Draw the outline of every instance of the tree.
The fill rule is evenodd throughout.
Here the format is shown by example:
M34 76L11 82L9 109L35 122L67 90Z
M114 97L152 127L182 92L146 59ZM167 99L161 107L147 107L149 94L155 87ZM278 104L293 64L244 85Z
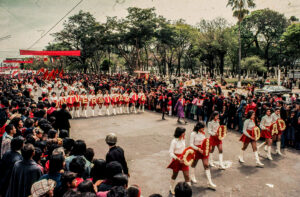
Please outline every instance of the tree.
M264 61L257 56L250 56L252 57L247 57L243 59L241 63L242 69L246 70L247 71L247 75L249 75L249 72L258 72L260 74L267 71L267 69L264 65Z
M56 42L60 43L67 48L71 50L81 50L81 57L69 57L72 63L78 63L85 73L86 73L89 65L87 60L94 56L94 52L98 50L98 46L97 42L96 37L97 32L101 29L101 26L89 12L80 11L78 14L72 16L63 24L64 28L62 31L53 34Z
M239 33L238 42L239 40L239 54L238 69L237 67L238 73L238 77L239 83L241 79L240 77L241 73L240 69L241 59L241 23L246 15L249 14L249 10L246 8L254 8L255 6L254 0L228 0L227 6L231 6L233 11L233 16L237 18L238 19Z
M281 38L282 40L283 45L285 49L285 57L287 57L291 63L292 65L292 67L294 67L295 61L300 58L300 23L295 23L291 25L290 25L283 34Z
M276 58L280 54L282 49L280 45L280 40L281 36L285 31L286 27L288 26L288 22L284 15L272 10L267 9L258 10L254 11L243 20L242 24L242 34L243 42L245 49L244 51L251 54L243 54L246 55L257 55L261 57L261 58L265 60L265 66L269 69L270 66L276 66L279 64L276 60Z

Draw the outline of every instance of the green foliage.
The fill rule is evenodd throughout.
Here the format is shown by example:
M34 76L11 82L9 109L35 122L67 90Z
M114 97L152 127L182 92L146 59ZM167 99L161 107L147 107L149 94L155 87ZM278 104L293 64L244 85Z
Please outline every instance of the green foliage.
M281 38L282 38L283 42L286 47L286 52L288 55L290 57L295 60L299 58L300 58L300 23L295 23L291 25L290 25L283 34Z
M252 57L248 57L244 59L243 59L241 63L242 69L244 69L248 71L252 71L259 72L259 73L266 72L267 70L267 69L264 65L264 61L262 60L257 56L250 56Z

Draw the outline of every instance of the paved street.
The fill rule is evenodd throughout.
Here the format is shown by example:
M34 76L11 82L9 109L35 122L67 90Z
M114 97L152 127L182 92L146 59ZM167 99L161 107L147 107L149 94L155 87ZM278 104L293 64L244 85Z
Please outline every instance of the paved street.
M171 174L171 170L166 168L170 161L168 150L175 129L178 125L175 118L167 117L167 121L162 121L160 114L152 112L146 112L143 114L120 115L116 116L71 120L71 136L77 139L84 139L88 146L94 148L95 152L95 158L104 158L108 148L104 140L107 133L114 132L118 135L118 145L124 148L129 167L131 177L130 184L137 184L141 186L143 196L146 197L154 193L161 193L164 197L168 195L169 185ZM224 160L228 160L233 162L232 166L228 169L222 171L212 167L212 179L217 186L217 190L213 191L206 188L206 179L203 167L200 161L198 164L196 174L198 180L197 184L193 186L193 196L237 196L242 197L261 196L265 197L270 196L285 196L294 197L299 196L300 190L300 158L299 151L288 149L283 150L284 156L280 157L273 154L274 161L269 161L261 157L261 161L265 164L265 168L256 168L254 155L250 146L248 148L245 155L246 164L240 165L237 158L241 145L239 141L240 134L233 132L229 132L223 143L224 151ZM190 121L188 125L183 125L186 129L187 145L194 123ZM184 181L183 177L181 173L176 181ZM219 159L216 151L213 155L215 160ZM265 155L264 151L260 150L263 155Z

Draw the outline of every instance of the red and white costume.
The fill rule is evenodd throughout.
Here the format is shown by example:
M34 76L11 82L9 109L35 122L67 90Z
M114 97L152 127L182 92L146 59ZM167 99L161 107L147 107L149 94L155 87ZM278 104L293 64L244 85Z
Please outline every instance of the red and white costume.
M92 94L93 95L89 95L89 102L90 100L89 105L91 107L95 107L97 104L97 99L96 95Z
M61 109L62 107L62 105L67 103L67 98L65 96L61 96L59 99L59 104Z
M50 103L56 103L56 107L58 107L58 100L57 96L51 96L49 99Z
M71 108L73 107L74 99L74 95L68 95L67 98L67 105L70 109Z
M176 138L171 141L171 142L169 150L169 154L172 159L171 163L167 167L173 169L174 172L184 171L188 171L189 170L189 166L187 166L183 163L180 163L180 161L178 159L181 154L182 154L185 149L185 141L184 139L180 139Z
M103 105L104 101L104 99L103 94L97 94L97 104L101 106Z
M80 103L81 99L80 95L76 94L74 96L74 101L73 106L78 108L79 106L80 108Z
M109 94L105 94L104 97L104 101L105 101L104 105L107 107L110 105L111 101L111 96Z
M222 143L221 139L220 141L217 135L216 137L217 131L219 127L220 126L219 121L218 121L213 120L209 122L208 125L208 132L210 135L210 139L209 137L210 143L210 145L213 146L218 146L219 144L223 144Z
M205 138L205 133L200 132L196 133L197 132L191 132L190 139L190 145L195 151L196 152L195 159L208 159L209 156L204 156L198 151L201 146L203 141L206 137Z
M272 113L271 117L272 121L272 123L276 123L277 120L280 119L280 114L277 115L276 113ZM280 131L278 131L278 135L282 135L282 132Z
M270 116L266 115L262 117L260 124L261 133L261 137L265 138L266 139L270 139L272 138L272 134L270 130L270 127L272 123L272 116Z
M116 93L112 94L111 95L111 105L114 106L118 104L118 102L119 98L117 97L119 97L118 94L114 94Z
M130 97L130 103L136 103L138 100L138 94L132 92L129 97Z
M141 104L144 105L146 101L146 97L144 93L140 93L138 94L139 102L140 106Z
M250 119L246 119L248 120L245 120L243 127L243 133L240 139L240 141L244 142L245 143L249 143L253 141L250 137L252 137L253 128L256 126L254 121Z
M89 100L87 96L88 95L81 95L80 97L81 103L81 107L87 107Z

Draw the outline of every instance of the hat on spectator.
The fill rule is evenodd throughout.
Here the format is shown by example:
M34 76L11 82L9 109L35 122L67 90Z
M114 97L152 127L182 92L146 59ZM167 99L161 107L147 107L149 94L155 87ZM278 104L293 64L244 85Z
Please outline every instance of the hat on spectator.
M51 190L56 186L56 182L54 180L50 179L46 180L48 179L43 179L41 180L36 182L32 185L31 190L32 197L39 197L47 193Z

